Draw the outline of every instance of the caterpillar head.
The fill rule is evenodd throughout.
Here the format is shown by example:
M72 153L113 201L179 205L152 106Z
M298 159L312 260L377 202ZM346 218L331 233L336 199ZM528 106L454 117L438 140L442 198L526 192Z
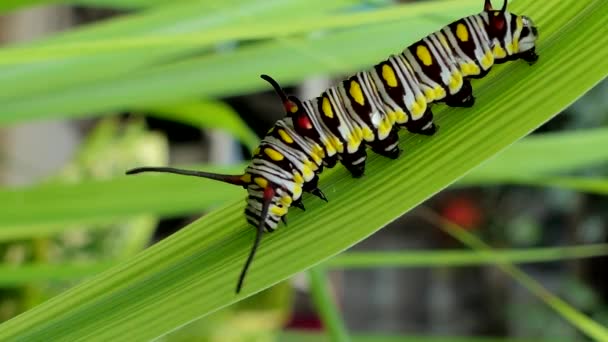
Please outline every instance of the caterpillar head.
M500 63L511 60L522 59L530 63L534 63L538 60L538 56L535 51L536 49L536 41L538 37L538 31L536 26L532 20L528 17L514 14L507 11L507 0L504 1L502 9L498 10L493 9L490 0L486 0L484 8L484 17L486 21L487 32L493 44L492 49L496 63Z

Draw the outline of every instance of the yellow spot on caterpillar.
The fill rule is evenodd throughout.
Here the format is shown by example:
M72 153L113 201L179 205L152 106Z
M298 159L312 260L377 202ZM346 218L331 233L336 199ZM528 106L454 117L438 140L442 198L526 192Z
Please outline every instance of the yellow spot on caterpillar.
M329 98L325 97L323 97L322 106L323 113L328 117L331 118L333 118L333 112Z
M374 136L373 132L369 127L365 126L362 131L363 131L363 137L366 141L370 142L374 140Z
M428 88L427 87L424 91L424 92L426 99L427 102L432 102L435 98L435 94L433 90L434 89Z
M262 188L266 188L268 185L268 181L264 178L260 177L256 177L255 179L254 177L254 182L259 186Z
M461 71L463 75L463 76L476 75L480 74L481 71L480 70L478 66L474 63L466 63L461 66Z
M407 116L403 111L399 110L395 112L395 122L396 122L400 124L405 123L408 121L408 117Z
M295 184L293 188L293 198L296 199L300 198L300 197L302 193L302 187L300 185L296 184Z
M488 69L491 67L494 62L494 55L490 52L489 52L485 54L481 61L482 67L487 70ZM499 49L503 51L504 54L504 50L501 48ZM505 55L506 57L506 52Z
M313 146L313 150L312 152L314 156L315 154L318 158L322 158L325 157L325 152L323 148L320 145L316 144Z
M291 102L291 104L289 108L290 108L291 113L295 113L298 112L299 108L298 107L295 103Z
M313 162L308 159L307 158L304 162L304 165L308 166L310 168L314 171L316 171L318 169L318 165L317 165Z
M388 86L393 87L397 87L398 85L397 79L393 69L392 67L386 64L385 63L382 67L382 75Z
M321 164L322 162L322 158L317 154L313 153L312 155L311 153L311 156L313 160L316 164Z
M343 143L338 138L334 136L332 139L332 143L335 148L336 149L338 153L343 153L344 149Z
M493 51L495 58L501 59L506 57L507 55L506 51L500 46L499 45L495 45Z
M295 172L294 175L294 181L299 184L303 184L304 183L304 179L303 179L301 174L299 172Z
M513 41L510 45L511 54L512 53L518 53L519 51L519 45L518 41Z
M349 92L352 97L359 105L363 106L365 103L365 99L362 92L361 88L358 82L354 81L351 81L350 85Z
M251 174L247 173L246 173L240 177L240 180L243 182L248 184L251 183Z
M426 110L427 104L426 98L423 96L418 96L415 102L412 106L412 119L415 120L421 118Z
M330 143L329 139L326 139L322 141L322 143L329 156L333 156L336 152L336 150L332 144Z
M465 42L467 42L469 39L469 33L467 28L463 23L459 23L457 26L456 30L456 34L460 41Z
M423 64L427 66L431 66L433 64L433 60L431 55L430 52L426 46L422 45L418 45L416 52L419 59L421 60Z
M449 84L450 91L453 95L454 94L461 88L463 80L462 75L458 72L456 72L451 76Z
M363 138L363 131L360 126L356 126L354 129L354 130L355 135L360 142Z
M449 50L450 47L448 42L445 36L446 35L444 35L440 33L439 35L439 39L441 43L444 47L445 48Z
M291 205L292 201L292 199L291 197L286 195L281 198L281 203L286 206L287 206Z
M392 126L390 123L388 116L384 117L380 124L378 128L379 137L381 140L385 138L390 132L392 128Z
M388 116L391 123L391 125L395 123L396 119L396 113L393 111L389 112L388 111Z
M285 130L279 128L278 133L281 138L285 143L290 144L294 142L293 140Z
M521 31L523 28L523 17L519 16L516 19L516 30Z
M284 159L284 157L282 154L275 150L270 148L265 148L264 150L265 154L273 160L276 161L280 161Z
M288 209L287 208L286 206L283 207L273 206L271 210L272 214L273 214L280 217L285 215L286 214Z
M442 87L438 86L434 89L435 99L435 100L439 100L443 99L446 95L446 93L444 89Z
M304 165L303 164L302 169L303 178L307 181L313 178L314 177L314 173L310 167L306 165Z
M355 134L351 134L347 136L348 146L348 150L351 151L356 151L359 146L361 142Z

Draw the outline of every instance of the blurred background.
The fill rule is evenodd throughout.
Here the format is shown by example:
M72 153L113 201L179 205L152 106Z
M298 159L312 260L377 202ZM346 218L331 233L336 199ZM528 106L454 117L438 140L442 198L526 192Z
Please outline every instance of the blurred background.
M149 183L116 179L128 168L135 165L203 165L220 170L241 170L257 140L284 114L275 94L253 74L243 74L244 83L222 82L222 73L243 73L247 65L215 72L200 70L225 57L228 66L234 58L223 53L251 45L246 58L282 75L292 92L309 99L345 75L335 60L323 61L304 52L298 57L322 65L313 74L304 69L287 75L275 61L255 59L264 45L253 38L237 42L224 42L202 48L178 42L175 48L142 48L134 53L115 47L91 46L99 52L83 57L75 50L61 63L45 62L47 56L30 55L31 62L14 67L0 65L0 150L0 201L4 207L0 221L0 256L4 265L0 274L0 321L5 321L119 261L172 234L207 211L244 196L241 191L215 192L204 199L189 196L179 208L169 208L159 216L140 214L143 202L123 211L123 203L137 198L129 195L113 203L111 190L128 188L133 192ZM396 340L425 340L435 335L454 342L456 336L488 336L483 341L550 341L586 341L579 331L506 274L491 266L434 267L329 267L330 291L350 334L396 336ZM477 236L493 247L534 248L608 243L604 195L556 188L498 185L459 187L441 192L424 206ZM224 24L226 13L254 21L262 10L257 2L229 1L225 7L200 1L124 1L82 0L69 4L46 4L21 9L8 2L0 19L0 39L5 46L24 46L95 37L125 37L138 34L148 37L179 32L193 33ZM308 277L303 273L252 298L193 323L163 338L167 341L316 340L325 326L311 295ZM576 260L560 260L520 266L552 292L602 324L608 324L608 296L607 257ZM466 248L416 209L352 248L351 252L369 252ZM604 127L608 116L608 83L604 81L560 115L533 133L540 134ZM388 1L326 1L317 11L365 11L393 4ZM416 18L412 35L425 35L431 27L461 15L457 12ZM171 179L159 190L157 203L168 190L176 193L195 184L197 179ZM600 161L597 165L576 171L580 175L604 175L607 165ZM381 56L402 46L395 37L373 52ZM217 79L216 87L197 89L197 77ZM298 10L297 6L279 9L265 16L269 19ZM102 207L98 216L83 203L92 201ZM470 5L458 10L469 14ZM350 60L354 67L361 62Z

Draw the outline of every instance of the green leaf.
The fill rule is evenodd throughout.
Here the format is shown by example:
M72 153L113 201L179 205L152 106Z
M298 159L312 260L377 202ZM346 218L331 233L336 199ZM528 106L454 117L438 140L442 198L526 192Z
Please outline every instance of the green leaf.
M259 79L260 74L270 72L283 83L300 81L314 72L325 73L350 72L397 51L402 47L404 41L412 41L452 20L479 8L476 0L445 1L400 7L396 10L383 11L384 16L396 21L396 14L403 13L402 20L292 39L250 44L221 53L209 54L169 64L158 65L160 61L169 60L194 51L200 46L191 43L192 33L200 40L215 37L234 38L242 30L244 37L252 37L249 32L255 13L266 14L271 20L283 13L309 13L311 19L273 23L262 36L277 32L282 36L286 31L309 30L306 25L316 22L322 9L328 11L337 7L336 2L317 0L319 9L315 12L299 8L314 8L309 0L292 1L282 6L275 2L260 1L243 8L225 8L206 20L195 21L193 14L206 12L194 7L182 6L164 15L153 13L118 22L119 25L109 25L69 36L68 43L78 42L83 39L112 38L125 29L127 35L141 32L143 39L163 39L171 44L162 49L148 48L118 53L105 52L95 56L88 56L56 62L40 62L22 72L20 66L0 67L0 83L13 85L0 94L0 124L4 124L41 118L83 116L131 107L160 106L196 98L232 95L254 90L269 89L267 83ZM183 26L194 28L177 32L191 35L185 37L187 45L176 44L180 39L172 33L175 21L184 22ZM375 15L350 14L360 21L378 21L382 19ZM35 54L29 51L11 55L10 50L4 52L15 61ZM348 16L338 22L351 27L358 22ZM83 49L72 45L72 54L81 53ZM323 23L332 24L331 18L323 17ZM362 41L368 42L366 49L360 49ZM249 13L244 19L234 13ZM154 30L150 27L156 22L161 27ZM437 13L442 7L451 11ZM150 37L150 31L159 33ZM190 26L186 24L189 20L194 21ZM145 72L139 69L147 65ZM240 25L234 25L240 19Z
M529 339L503 338L495 337L466 337L444 336L436 336L432 337L428 336L394 336L372 335L360 335L351 337L354 342L565 342L565 340L557 338L549 340ZM288 331L281 335L280 341L289 342L328 342L332 340L321 334L308 332L302 332Z
M21 286L37 282L60 281L73 280L85 278L99 273L106 270L117 263L108 261L106 262L76 264L64 264L54 265L48 264L36 265L0 266L0 285L6 287Z
M545 134L527 137L523 142L514 145L463 178L459 183L463 185L472 184L492 184L510 182L517 182L521 180L537 179L541 176L546 176L558 173L564 173L608 161L608 150L595 147L608 145L608 129L604 128L577 131Z
M123 9L143 9L151 7L163 6L169 4L164 0L53 0L56 1L60 1L64 3L72 4L76 4L84 6L106 7L110 8ZM169 3L170 7L180 3L186 3L195 1L197 0L177 0Z
M122 40L138 37L142 41L160 39L177 39L180 35L205 37L208 32L214 32L215 40L208 42L209 45L222 43L217 37L223 37L221 28L233 32L235 27L246 33L247 27L261 17L270 23L288 13L298 13L304 15L314 16L353 4L353 0L254 0L231 0L219 2L198 1L150 10L74 29L35 43L0 49L0 60L16 62L34 59L39 61L22 65L0 65L0 84L11 84L0 92L0 124L33 118L21 116L18 108L9 109L4 107L4 103L18 103L25 100L34 101L39 97L44 99L49 92L59 93L76 90L87 85L109 82L114 86L118 83L161 65L172 63L186 56L206 52L199 44L176 45L167 43L163 48L118 49ZM82 110L80 114L93 113L98 109L93 108L98 101L99 94L83 99L91 107ZM112 40L104 53L95 48L95 42ZM46 60L58 49L63 49L64 58ZM39 112L36 118L46 118L55 110L48 106L46 111ZM193 99L194 95L187 98L182 96L171 101L164 101L162 105ZM106 107L101 111L124 108L122 106ZM147 102L137 101L136 105L143 105ZM65 100L72 101L78 100L73 97Z
M3 0L0 4L0 13L12 11L18 9L25 7L42 4L47 3L51 3L59 1L57 0Z
M496 263L496 265L499 269L509 275L520 284L554 310L565 320L569 322L589 337L597 341L608 341L608 329L576 309L560 298L554 295L539 282L528 275L522 270L516 266L506 261ZM428 220L436 224L445 232L457 240L480 253L487 254L493 254L492 248L473 234L427 210L423 214Z
M346 328L329 288L330 286L330 282L327 276L325 268L321 266L317 266L308 271L311 289L311 294L314 304L326 330L331 337L331 340L335 342L345 342L350 341Z
M9 189L0 192L0 200L3 204L0 208L0 240L5 240L48 235L71 228L78 228L79 224L111 221L137 214L154 212L160 215L175 216L183 214L200 212L215 205L238 198L243 192L239 189L212 182L199 182L195 179L183 177L162 177L162 184L156 184L159 177L123 177L109 181L87 181L74 184L48 184L20 190ZM221 167L209 170L222 171Z
M544 248L505 250L501 249L486 253L464 250L380 252L351 252L343 253L327 261L323 266L330 269L349 269L395 267L443 267L478 266L494 264L502 262L518 263L533 263L596 257L608 255L608 244L594 244L568 247ZM92 276L106 270L112 266L116 265L119 261L108 261L104 262L75 264L23 264L18 267L10 266L0 266L0 285L7 286L12 286L45 281L76 280Z
M129 340L147 340L155 338L190 321L226 306L329 258L373 233L525 135L562 110L608 74L608 61L605 48L608 38L603 31L608 2L601 0L546 2L519 0L513 3L512 10L531 16L539 24L542 39L539 44L540 61L532 68L522 62L499 66L487 78L474 83L478 104L470 110L438 107L436 112L441 130L435 137L429 138L403 134L401 146L406 152L398 161L391 161L375 156L370 156L366 176L355 181L340 167L329 171L322 176L322 184L330 204L305 196L307 211L303 214L294 209L289 216L290 226L265 236L240 296L234 295L234 285L253 240L253 231L244 221L242 200L208 215L135 257L0 326L0 339L44 340L110 340L129 336ZM250 63L239 64L228 58L218 60L214 70L207 69L209 80L218 82L216 91L225 91L227 82L234 73L242 75L244 67L280 71L284 75L297 75L289 70L302 60L295 53L278 66L272 55L248 55ZM391 40L399 31L387 30L384 35L368 40L361 29L361 36L346 37L336 46L301 45L309 42L299 41L299 47L313 55L336 56L343 52L347 63L370 63L357 55L377 46L376 41ZM186 75L178 73L184 83L191 86L200 74ZM125 87L121 86L102 97L118 97ZM237 91L251 85L231 83L232 89ZM360 42L365 42L366 48L361 50Z
M608 245L604 244L571 247L539 248L512 250L493 249L490 253L458 250L391 252L351 252L343 253L329 260L325 265L325 267L346 269L392 267L448 267L493 264L503 262L520 263L544 262L571 259L602 256L608 254Z
M231 186L206 180L170 177L142 177L135 179L120 178L104 181L85 182L79 185L65 184L41 185L18 189L0 190L0 218L0 241L20 238L50 235L70 228L72 224L91 223L142 214L158 214L169 216L200 213L215 206L242 198L242 191ZM551 174L571 171L604 163L608 160L608 151L594 147L608 143L608 130L603 129L545 134L528 137L510 147L465 176L454 186L506 184L516 184L534 186L548 186L600 194L608 194L608 179L555 176ZM237 174L244 170L245 164L219 168L202 165L191 168L214 172ZM194 115L183 121L192 123L200 119ZM74 206L75 198L80 205ZM557 154L561 158L551 158ZM201 123L208 119L200 118ZM118 192L126 195L117 196Z

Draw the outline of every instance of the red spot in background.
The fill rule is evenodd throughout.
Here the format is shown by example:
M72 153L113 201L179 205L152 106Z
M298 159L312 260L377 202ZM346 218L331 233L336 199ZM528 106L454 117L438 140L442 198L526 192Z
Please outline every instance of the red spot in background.
M322 321L316 314L308 313L300 313L293 316L290 321L286 326L285 329L296 330L321 331L324 330Z
M447 220L456 224L467 230L477 230L483 221L483 216L481 210L476 202L466 197L457 197L452 199L447 200L440 211L441 216Z

